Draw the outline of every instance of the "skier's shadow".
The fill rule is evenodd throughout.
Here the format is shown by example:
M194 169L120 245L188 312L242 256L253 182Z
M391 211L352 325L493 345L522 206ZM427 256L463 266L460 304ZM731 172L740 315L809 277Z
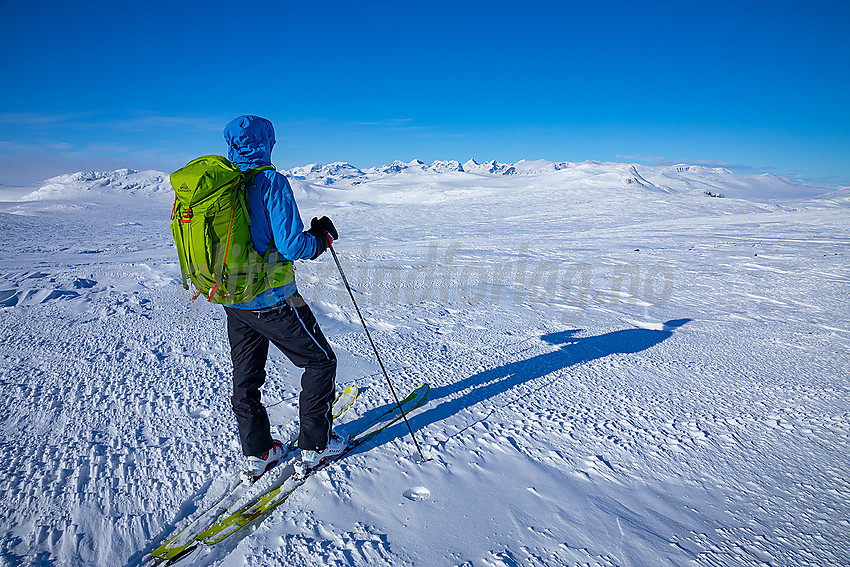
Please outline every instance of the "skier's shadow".
M691 319L670 320L659 330L637 328L621 330L590 337L575 337L578 329L543 335L541 339L551 344L561 345L558 350L481 372L449 385L431 389L425 410L410 419L411 426L415 431L444 420L482 401L507 391L516 386L559 370L614 354L637 353L657 345L672 336L674 330L688 323ZM381 439L381 444L406 435L407 428L402 424L394 426ZM435 406L435 401L444 400L440 403Z

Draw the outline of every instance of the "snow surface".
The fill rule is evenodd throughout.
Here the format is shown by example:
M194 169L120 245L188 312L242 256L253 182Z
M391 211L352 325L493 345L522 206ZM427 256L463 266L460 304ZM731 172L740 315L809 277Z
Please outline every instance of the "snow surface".
M850 233L847 190L806 187L772 175L748 176L697 166L651 167L600 162L424 163L414 160L366 170L340 163L290 171L303 216L329 215L339 228L338 252L398 390L428 381L432 399L409 419L432 462L419 463L404 425L397 425L310 481L244 537L190 555L184 565L788 565L850 565L850 483L847 476L850 429L850 310L848 304ZM171 195L165 173L121 170L109 173L79 173L53 178L19 201L0 202L0 400L0 565L140 565L141 558L208 505L240 469L241 458L229 402L230 361L221 307L187 302L168 229ZM338 425L341 430L392 399L330 257L298 264L298 282L340 358L338 387L357 382L362 397ZM273 351L263 395L278 435L286 438L295 430L299 372Z

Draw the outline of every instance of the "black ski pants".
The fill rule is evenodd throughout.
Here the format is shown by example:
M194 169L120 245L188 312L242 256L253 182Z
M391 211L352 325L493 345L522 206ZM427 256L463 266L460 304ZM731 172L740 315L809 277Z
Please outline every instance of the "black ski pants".
M266 378L265 366L270 341L294 364L303 370L299 402L300 428L298 448L310 450L323 450L328 443L332 424L331 406L335 398L336 357L318 325L313 313L301 296L296 293L281 308L259 312L225 307L233 370L233 394L231 400L238 426L243 453L247 456L259 456L270 450L273 444L267 412L261 402L260 389Z

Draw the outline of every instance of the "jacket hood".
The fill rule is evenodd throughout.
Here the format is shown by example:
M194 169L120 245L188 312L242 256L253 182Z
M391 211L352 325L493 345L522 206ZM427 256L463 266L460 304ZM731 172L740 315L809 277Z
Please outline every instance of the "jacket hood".
M224 136L229 148L228 159L243 171L255 167L271 165L271 151L276 141L272 123L264 118L252 115L243 115L232 120L224 129Z

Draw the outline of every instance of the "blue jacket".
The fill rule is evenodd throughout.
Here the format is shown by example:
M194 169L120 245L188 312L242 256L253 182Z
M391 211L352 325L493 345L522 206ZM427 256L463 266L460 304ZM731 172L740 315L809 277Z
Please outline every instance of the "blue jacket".
M259 254L263 256L272 242L280 258L293 262L300 259L309 259L315 254L317 243L313 236L305 232L290 184L285 176L275 171L266 170L257 174L247 188L250 229L252 244ZM271 165L271 152L276 140L272 123L262 117L248 115L235 118L224 128L224 136L229 148L228 159L243 171L253 168ZM287 285L268 290L250 302L235 304L230 307L252 310L261 310L282 304L285 299L296 292L295 281Z

